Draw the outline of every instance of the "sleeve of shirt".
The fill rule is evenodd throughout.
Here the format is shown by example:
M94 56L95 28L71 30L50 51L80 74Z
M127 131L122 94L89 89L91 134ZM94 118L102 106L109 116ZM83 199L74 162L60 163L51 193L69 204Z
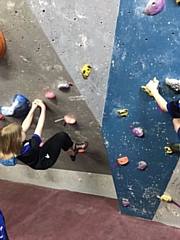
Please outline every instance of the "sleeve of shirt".
M31 149L37 150L39 147L39 145L42 141L39 135L35 134L32 136L32 140L31 138L30 143Z
M167 106L168 112L171 116L172 118L173 116L171 109L170 104L170 103L168 101Z
M42 140L39 135L35 134L33 134L33 137L37 138L39 141L40 144L42 141Z

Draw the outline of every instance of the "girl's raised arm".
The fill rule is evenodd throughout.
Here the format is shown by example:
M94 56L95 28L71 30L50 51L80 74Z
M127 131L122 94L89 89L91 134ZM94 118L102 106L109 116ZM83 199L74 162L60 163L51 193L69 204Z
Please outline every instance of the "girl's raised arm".
M46 107L44 103L40 100L35 101L37 102L37 104L41 109L40 115L38 121L37 125L35 129L34 134L36 134L41 137L42 135L42 131L44 126L46 114Z
M21 125L24 132L26 132L29 128L32 122L32 118L33 120L34 113L38 105L37 104L37 100L34 100L32 103L32 104L31 108L28 114L22 123L22 125Z

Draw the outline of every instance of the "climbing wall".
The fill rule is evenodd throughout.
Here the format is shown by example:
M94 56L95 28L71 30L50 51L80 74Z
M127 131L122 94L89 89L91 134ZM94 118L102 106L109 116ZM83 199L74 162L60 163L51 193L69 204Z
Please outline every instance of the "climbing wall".
M92 0L90 2L79 0L71 0L71 2L64 0L43 0L39 1L35 0L26 0L28 5L48 39L54 49L71 77L74 81L78 89L85 100L87 105L100 125L102 125L102 118L106 93L110 62L113 44L114 34L119 6L119 0L105 0L107 1L99 0ZM92 64L93 70L89 81L82 81L80 75L80 70L85 63Z
M116 29L107 94L104 112L102 129L109 160L120 207L122 213L148 219L153 219L160 202L157 196L163 194L179 159L177 155L168 155L163 148L172 142L179 142L172 125L172 120L168 113L162 112L153 99L140 88L156 76L160 82L160 92L167 100L178 99L179 96L174 94L164 83L165 78L180 78L179 57L179 47L180 43L179 26L179 21L180 7L173 1L166 1L166 5L162 12L153 16L148 16L142 13L148 1L145 0L129 1L121 0ZM130 126L134 127L143 127L145 134L143 138L134 137ZM118 164L117 159L125 156L129 157L129 163L123 166ZM120 117L118 113L119 109L128 109L129 113L127 117ZM148 167L143 171L138 169L138 162L145 161ZM124 207L124 199L131 205Z
M68 155L62 151L60 158L52 168L73 171L104 174L110 175L110 170L99 124L85 102L85 98L78 90L74 81L70 76L68 71L64 66L56 53L50 43L25 0L8 1L0 0L0 12L1 16L0 21L0 29L3 33L6 41L7 49L5 56L0 61L0 81L1 85L0 92L0 106L9 106L12 102L13 97L17 93L23 94L31 102L36 98L42 99L47 106L47 115L43 133L43 141L45 141L54 134L60 131L66 131L74 141L79 142L85 140L89 142L88 151L77 155L77 161L72 162ZM68 125L64 126L63 121L55 122L55 120L63 118L65 114L75 115L77 119L77 123L73 125ZM7 124L15 121L22 122L22 119L16 119L11 117L5 117L5 121L0 121L0 128ZM91 74L88 80L84 80L81 74L81 68L76 70L80 80L83 84L91 82L95 72ZM60 91L57 86L60 84L68 83L73 82L73 86L67 91ZM31 137L38 119L38 113L35 117L31 128L28 132L28 137ZM44 96L48 91L52 91L56 95L56 99L49 99Z

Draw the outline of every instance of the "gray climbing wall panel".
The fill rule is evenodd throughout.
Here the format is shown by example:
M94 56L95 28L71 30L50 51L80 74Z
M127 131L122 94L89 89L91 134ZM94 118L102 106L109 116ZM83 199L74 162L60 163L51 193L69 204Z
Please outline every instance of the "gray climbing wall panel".
M155 16L148 16L142 13L148 1L128 1L122 0L121 3L117 22L114 46L110 73L109 78L107 95L103 120L103 133L119 202L122 213L148 219L154 219L155 215L160 202L156 195L162 195L165 191L179 157L176 155L169 155L165 153L164 147L170 143L178 140L172 125L172 119L168 114L161 111L153 99L141 90L141 86L146 84L152 78L157 77L160 81L160 91L167 100L176 99L180 97L176 95L163 83L166 77L180 79L180 73L178 60L179 56L178 52L180 43L179 26L179 15L180 7L174 2L168 0L164 10L159 14ZM142 127L145 131L145 138L138 138L134 136L129 128L132 124L133 127ZM117 158L127 156L130 162L124 166L117 165ZM147 162L148 167L144 172L138 169L138 162L143 160ZM129 115L125 118L121 118L117 112L120 109L129 109ZM130 207L124 207L122 203L123 198L128 199L130 203ZM159 220L162 212L164 211L159 211ZM178 210L175 219L179 216ZM176 193L174 197L178 199Z
M65 0L43 0L39 1L33 0L26 0L33 12L46 35L77 87L80 92L83 96L88 106L101 127L102 121L102 117L107 87L107 83L112 49L117 16L119 5L119 0L110 1L110 0L101 1L93 0L90 3L85 0L71 0L70 2ZM86 62L92 65L93 69L92 73L87 81L82 81L81 76L81 69Z

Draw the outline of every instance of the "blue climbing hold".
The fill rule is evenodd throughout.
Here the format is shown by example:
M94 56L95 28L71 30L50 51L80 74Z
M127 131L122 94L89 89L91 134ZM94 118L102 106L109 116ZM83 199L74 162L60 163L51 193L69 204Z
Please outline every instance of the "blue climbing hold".
M1 105L0 110L2 114L3 115L7 117L11 117L18 118L25 117L28 113L30 109L30 103L28 99L24 96L20 94L15 94L13 100L12 104L9 106L2 106Z

